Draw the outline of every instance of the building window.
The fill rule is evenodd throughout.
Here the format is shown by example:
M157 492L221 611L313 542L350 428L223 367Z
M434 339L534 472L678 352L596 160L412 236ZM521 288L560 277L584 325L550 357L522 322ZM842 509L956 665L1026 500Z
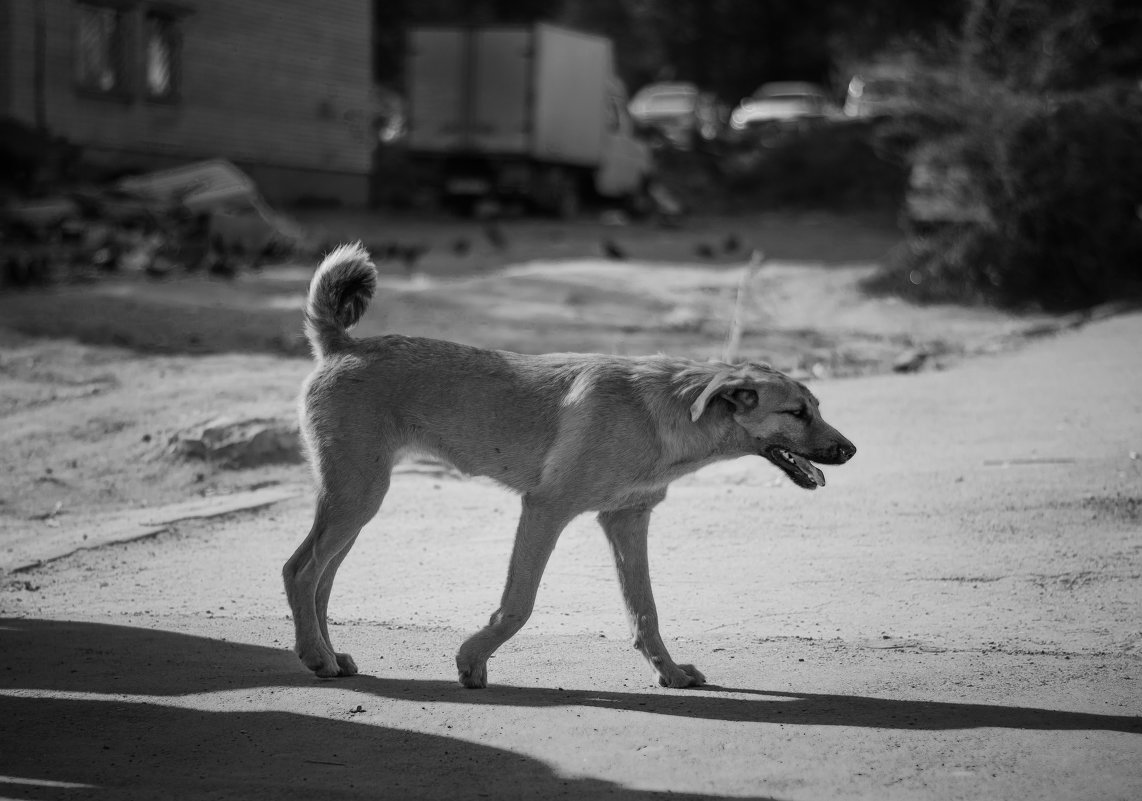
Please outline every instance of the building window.
M77 4L77 41L76 82L81 89L104 94L122 94L128 92L127 77L129 60L127 17L123 11L115 7L86 4Z
M180 47L178 21L174 16L150 10L145 17L145 85L147 97L154 100L171 100L176 98L178 94L180 58Z

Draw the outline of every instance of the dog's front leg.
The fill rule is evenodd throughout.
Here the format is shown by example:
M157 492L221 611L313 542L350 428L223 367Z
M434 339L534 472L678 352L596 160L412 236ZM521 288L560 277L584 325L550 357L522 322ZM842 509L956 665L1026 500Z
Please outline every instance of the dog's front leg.
M522 628L531 614L541 577L560 533L572 516L565 512L560 505L540 501L526 495L523 500L523 508L514 544L506 583L499 608L492 614L488 625L464 642L456 657L460 685L469 688L482 688L487 686L487 660L501 645Z
M657 613L650 582L647 548L648 528L651 508L665 496L660 496L643 505L620 510L600 513L598 519L609 541L615 560L635 647L642 653L657 674L661 686L676 688L703 685L706 677L692 665L678 665L671 658L660 636Z

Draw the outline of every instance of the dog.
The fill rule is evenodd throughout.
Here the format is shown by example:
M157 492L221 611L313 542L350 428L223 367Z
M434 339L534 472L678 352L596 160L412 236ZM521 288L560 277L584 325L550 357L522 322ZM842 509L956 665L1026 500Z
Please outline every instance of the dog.
M388 489L393 466L404 452L435 454L466 474L488 476L522 496L522 508L501 603L486 626L464 642L455 657L461 686L485 688L488 658L523 626L531 614L543 570L563 528L580 513L595 512L614 555L634 643L665 687L701 686L706 679L694 665L675 663L661 639L646 557L649 516L673 480L719 460L759 454L780 468L797 486L811 490L826 484L818 464L841 465L857 452L853 444L821 418L818 401L805 386L764 364L703 362L664 356L628 357L593 354L524 355L396 334L355 340L347 332L361 317L376 288L377 273L365 248L344 244L327 255L310 281L304 324L317 363L300 396L301 429L316 483L316 510L310 533L284 565L283 579L295 626L297 656L319 677L351 676L358 671L353 658L332 648L326 618L334 576L364 525L377 513Z

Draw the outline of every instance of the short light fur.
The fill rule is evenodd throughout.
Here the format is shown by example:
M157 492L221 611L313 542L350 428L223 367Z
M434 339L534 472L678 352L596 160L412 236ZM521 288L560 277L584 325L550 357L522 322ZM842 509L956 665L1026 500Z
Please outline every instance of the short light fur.
M308 536L284 566L283 577L296 628L296 654L321 678L356 674L353 658L332 648L326 620L330 592L337 569L363 527L377 512L389 486L391 469L404 451L434 454L468 474L491 477L522 496L522 510L501 602L487 625L463 643L456 658L460 683L470 688L486 687L488 657L523 626L532 610L541 575L563 527L580 513L595 512L613 551L635 645L666 687L701 685L706 679L694 666L674 663L661 639L646 557L649 516L672 481L714 461L749 455L765 455L799 485L811 489L825 482L811 462L840 465L856 453L853 445L820 417L817 399L803 385L761 363L704 363L661 355L635 358L594 354L521 355L430 339L393 335L357 340L348 335L374 293L377 273L361 245L345 245L328 254L311 281L305 324L317 363L300 394L302 428L316 480L316 514Z

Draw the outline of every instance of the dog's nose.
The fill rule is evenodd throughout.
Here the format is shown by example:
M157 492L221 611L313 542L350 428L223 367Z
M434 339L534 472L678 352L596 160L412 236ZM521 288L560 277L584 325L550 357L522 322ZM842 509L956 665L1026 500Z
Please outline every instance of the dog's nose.
M846 462L854 456L857 450L854 445L846 440L846 442L838 443L836 447L836 454L839 461Z

